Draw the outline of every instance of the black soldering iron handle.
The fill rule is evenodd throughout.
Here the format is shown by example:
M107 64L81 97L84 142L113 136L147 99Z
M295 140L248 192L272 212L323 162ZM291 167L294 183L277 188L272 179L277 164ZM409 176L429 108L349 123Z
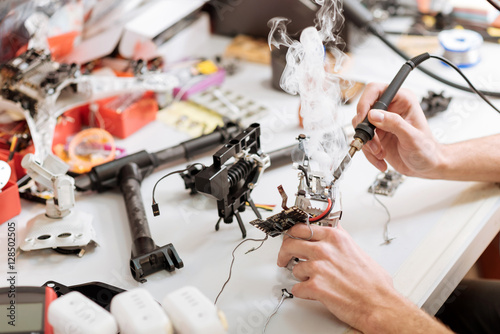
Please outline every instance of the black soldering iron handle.
M409 60L404 64L378 100L371 108L374 109L387 110L392 101L410 72L422 62L430 58L429 53L424 53ZM374 137L375 126L369 122L367 115L362 122L356 126L354 138L358 138L365 144Z

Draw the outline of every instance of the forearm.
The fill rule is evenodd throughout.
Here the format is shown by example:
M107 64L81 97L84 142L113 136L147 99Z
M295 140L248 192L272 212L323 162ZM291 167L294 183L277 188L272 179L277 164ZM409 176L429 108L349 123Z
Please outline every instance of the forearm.
M387 296L383 305L374 310L368 318L364 328L360 328L364 334L377 333L396 333L401 334L410 333L414 334L427 333L438 333L449 334L453 332L437 320L429 315L405 298L396 292Z
M500 182L500 134L470 140L453 144L441 145L440 153L440 164L432 173L431 178L451 180L470 181Z

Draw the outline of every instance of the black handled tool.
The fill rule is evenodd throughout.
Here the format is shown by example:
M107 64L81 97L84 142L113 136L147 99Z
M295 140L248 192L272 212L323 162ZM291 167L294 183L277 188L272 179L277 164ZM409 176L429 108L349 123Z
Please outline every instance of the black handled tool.
M409 60L404 64L378 100L372 107L372 109L376 109L387 110L389 106L405 80L411 71L424 61L430 58L429 53L424 53ZM334 172L334 181L340 178L341 175L349 163L356 152L360 150L364 145L374 137L375 131L375 126L369 122L367 115L362 122L356 126L355 130L354 139L351 143L348 153Z

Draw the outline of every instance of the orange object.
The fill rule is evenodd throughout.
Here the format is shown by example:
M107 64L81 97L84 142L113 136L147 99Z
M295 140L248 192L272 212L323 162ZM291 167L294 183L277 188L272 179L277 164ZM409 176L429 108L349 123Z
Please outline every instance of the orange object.
M104 129L96 128L90 128L81 131L73 137L68 148L68 161L71 167L71 170L78 173L84 173L90 171L95 166L106 163L113 160L115 157L116 148L114 140L111 134ZM78 152L78 146L84 146L83 151L99 151L96 153L91 153L85 152L83 155ZM102 152L107 152L107 154L102 154Z
M67 111L62 115L58 119L57 124L55 128L52 146L53 150L56 145L60 144L64 145L67 141L68 137L77 133L81 130L82 126L82 113L88 112L88 105L84 105L82 106L76 107Z
M47 40L51 54L52 58L57 61L62 57L70 53L73 49L76 37L80 36L80 32L76 31L71 31L69 32L50 37Z
M127 94L98 101L95 104L98 108L90 108L89 114L84 116L84 122L94 127L102 127L113 135L122 139L127 137L149 123L156 119L156 115L158 111L158 105L153 92L147 92L137 99L127 99L134 94ZM94 123L90 124L89 119L93 119Z

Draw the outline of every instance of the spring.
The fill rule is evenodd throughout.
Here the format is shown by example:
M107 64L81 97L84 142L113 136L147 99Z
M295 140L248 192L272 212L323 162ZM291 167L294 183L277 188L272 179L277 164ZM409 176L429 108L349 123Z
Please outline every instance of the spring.
M228 180L230 184L230 188L237 184L240 180L246 178L253 168L253 163L249 161L243 160L245 159L239 159L228 171Z

